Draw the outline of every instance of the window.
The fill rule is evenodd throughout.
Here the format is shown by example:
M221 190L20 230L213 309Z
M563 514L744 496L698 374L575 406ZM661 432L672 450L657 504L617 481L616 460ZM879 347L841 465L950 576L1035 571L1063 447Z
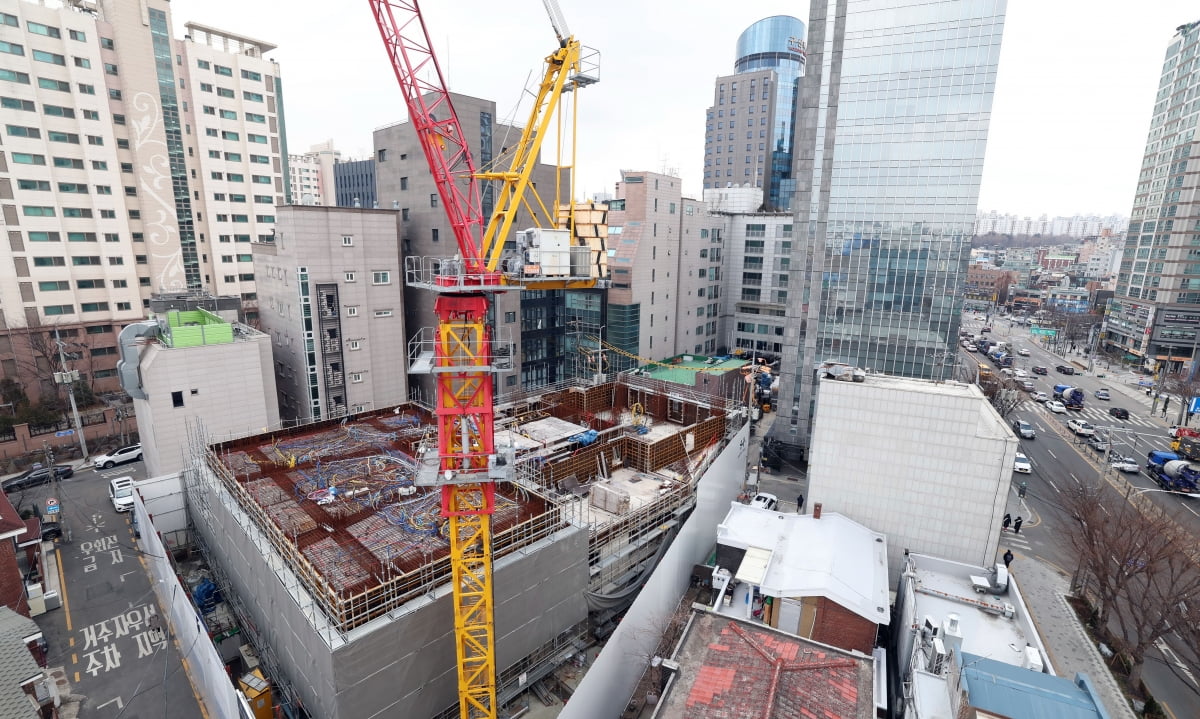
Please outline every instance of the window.
M32 231L28 233L28 238L30 242L57 242L61 241L59 232L36 232Z
M36 106L32 101L15 98L4 97L0 97L0 108L27 111L32 112L36 111Z
M431 238L433 242L439 242L439 231L436 227L431 230Z
M235 93L231 89L220 87L216 88L216 94L220 97L228 98L231 99L235 97Z
M105 242L120 242L120 235L117 233L104 233Z
M115 49L114 41L110 38L100 37L100 45L102 49L113 50Z
M56 216L55 208L51 206L22 206L24 216L37 217L52 217Z
M358 307L354 306L347 306L346 309L346 316L353 317L358 316Z
M117 65L110 63L104 63L104 71L106 74L115 76L119 75L119 71Z
M263 195L254 195L252 200L256 203L268 204L272 204L273 200L271 196Z
M232 162L241 162L242 158L241 153L227 152L224 155L224 160Z
M387 149L379 149L377 152L377 162L385 162L387 158Z
M240 182L244 181L244 175L237 173L227 173L226 179L231 182Z
M86 69L91 69L91 64L89 58L76 57L72 58L74 66Z
M409 208L402 208L402 219L403 221L407 221L410 219L409 214Z
M353 246L353 237L349 235L343 235L342 238L342 246Z
M363 382L363 373L359 372L350 373L350 379L352 383L359 383Z
M43 307L43 313L48 316L54 316L70 314L74 314L74 309L73 305L52 305Z
M68 242L97 242L97 234L93 232L67 232Z
M238 275L239 281L245 281L247 282L256 280L253 273L243 273Z
M171 396L173 407L178 408L184 407L183 391L172 391Z
M91 208L83 208L63 207L63 216L71 218L93 218L93 212Z
M247 138L249 142L263 144L267 144L268 140L266 136L249 133L247 133Z
M58 191L63 193L84 194L89 194L88 185L81 183L60 183L58 185Z
M53 159L53 166L61 168L84 169L83 161L77 158L55 157Z
M123 257L109 257L109 265L124 265Z
M231 68L225 66L219 65L214 65L213 70L215 74L223 76L232 77L233 73Z
M34 257L34 267L62 267L66 266L65 257Z
M116 215L115 210L105 209L101 209L101 217L105 219L115 219ZM134 235L139 234L138 232Z
M93 348L89 351L92 356L108 356L115 355L119 352L116 347L101 347L97 348Z
M241 70L241 77L245 79L257 81L261 81L262 77L260 73L247 70Z
M253 113L246 112L245 117L246 121L250 122L261 123L265 123L266 119L264 115Z
M237 112L230 110L221 110L220 115L222 119L237 120Z
M244 91L243 96L244 100L248 101L263 102L264 98L262 94L248 91Z
M67 281L44 281L38 283L38 287L39 291L62 291L70 289L70 283Z
M361 349L361 340L349 340L347 344L349 350L356 351Z
M82 111L84 119L89 120L93 120L98 121L100 118L99 113L93 110L83 109Z
M116 305L116 309L119 311L127 311L131 310L131 302L118 302ZM99 377L101 372L97 371L96 376ZM115 372L115 370L112 371Z
M24 56L24 49L23 45L5 41L0 41L0 52L21 56Z
M200 83L200 87L201 91L208 92L213 92L213 85L206 83Z
M400 177L400 190L404 191L408 190L408 183L409 177Z
M46 164L44 155L24 153L12 153L11 157L13 162L17 164L42 165L43 166Z
M148 264L148 260L146 255L135 255L135 264Z
M109 89L108 92L110 99L117 100L122 100L122 94L119 89Z
M38 86L43 89L65 92L70 92L71 88L69 82L62 81L49 78L38 77Z
M229 201L237 203L246 203L246 196L243 194L229 194Z
M5 80L22 84L30 84L30 76L26 73L18 72L1 68L0 69L0 80Z
M42 50L34 50L34 60L41 62L46 62L50 65L60 65L66 67L67 63L67 59L63 56L57 53L50 53L42 52Z
M5 25L13 27L19 27L19 22L17 16L7 13L0 12L0 25Z
M94 312L109 311L109 302L92 302L90 303L81 303L81 312L85 313L90 312Z
M268 156L257 155L251 154L249 157L251 163L264 164L269 164L270 161Z
M385 285L390 284L390 271L374 271L372 274L372 285Z
M6 125L6 131L9 136L24 137L29 138L40 139L40 132L38 128L25 126L11 125Z
M240 222L244 223L249 221L248 216L244 214L232 214L229 219L233 222Z
M101 258L97 256L80 256L71 258L73 266L96 266L101 264Z
M271 176L256 175L252 175L252 182L260 184L271 184Z
M43 111L46 116L55 116L67 118L74 118L75 116L74 110L71 108L60 106L47 104L43 104Z
M84 280L78 280L76 284L78 289L102 289L104 286L104 280L98 279L88 279Z
M393 310L389 309L384 310L375 310L373 315L377 318L389 317L393 316Z
M434 208L438 207L438 196L435 192L430 195L430 207Z
M210 63L206 60L198 59L197 62L197 67L201 69L210 69L211 67Z
M48 181L40 180L18 179L18 189L22 190L43 191L50 191L50 184Z
M356 282L356 272L344 272L344 278L345 282Z
M111 186L105 185L96 185L96 193L102 195L113 195Z
M220 134L221 138L225 140L231 140L236 141L240 139L239 133L230 131L222 131Z
M48 140L52 142L59 142L71 144L79 144L79 138L78 134L72 133L66 133L52 130L48 132Z

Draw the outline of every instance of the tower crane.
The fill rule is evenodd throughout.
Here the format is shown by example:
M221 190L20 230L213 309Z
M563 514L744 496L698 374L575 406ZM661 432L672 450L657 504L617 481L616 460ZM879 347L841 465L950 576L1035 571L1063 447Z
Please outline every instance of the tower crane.
M441 510L449 524L460 717L464 719L494 719L497 712L491 528L496 483L512 481L512 457L497 454L494 442L494 373L511 349L486 323L494 293L510 290L604 287L603 262L596 250L576 238L572 180L567 187L567 206L560 206L561 184L556 179L552 210L531 188L530 177L552 120L557 115L562 133L563 95L598 81L597 53L585 50L569 32L555 0L543 0L559 44L549 56L530 116L506 171L477 171L438 63L417 0L368 0L456 241L459 255L451 259L406 258L406 282L437 292L434 309L439 323L431 340L418 342L417 360L409 371L430 371L436 376L437 447L420 456L417 484L441 488ZM508 240L517 213L523 206L555 227L519 232L515 243ZM493 214L483 221L480 182L501 182ZM571 113L570 175L574 169L574 112Z

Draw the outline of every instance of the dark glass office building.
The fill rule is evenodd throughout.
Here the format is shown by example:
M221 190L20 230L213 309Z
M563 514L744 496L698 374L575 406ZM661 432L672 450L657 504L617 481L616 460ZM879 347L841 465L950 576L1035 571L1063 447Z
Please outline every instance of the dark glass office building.
M334 166L336 201L337 206L373 208L377 200L376 187L376 160L372 159L338 162Z

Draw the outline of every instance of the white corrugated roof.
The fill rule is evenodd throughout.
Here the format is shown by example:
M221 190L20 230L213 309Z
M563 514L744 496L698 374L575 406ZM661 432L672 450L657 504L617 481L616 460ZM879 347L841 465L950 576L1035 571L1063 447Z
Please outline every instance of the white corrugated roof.
M886 540L884 536L837 513L824 512L821 518L765 510L733 502L730 511L718 529L717 543L748 550L742 566L754 565L763 553L770 557L760 582L747 577L743 579L758 585L765 595L780 597L824 596L853 612L878 624L889 624L889 610ZM740 579L755 572L729 567Z

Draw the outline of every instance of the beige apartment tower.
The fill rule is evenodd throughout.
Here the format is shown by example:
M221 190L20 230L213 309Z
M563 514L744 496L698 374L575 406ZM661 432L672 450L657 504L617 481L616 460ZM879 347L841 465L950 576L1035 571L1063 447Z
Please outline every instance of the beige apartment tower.
M6 128L0 140L0 206L8 238L0 253L0 373L36 395L49 388L45 369L57 361L45 356L46 334L55 327L71 343L75 364L96 392L116 390L116 334L121 327L144 317L152 293L204 292L242 298L245 319L256 318L256 288L249 244L272 233L276 205L283 202L286 171L279 67L263 57L274 45L189 22L184 40L172 39L170 5L164 0L135 3L102 0L96 3L66 2L55 8L31 2L7 2L0 11L0 100Z

